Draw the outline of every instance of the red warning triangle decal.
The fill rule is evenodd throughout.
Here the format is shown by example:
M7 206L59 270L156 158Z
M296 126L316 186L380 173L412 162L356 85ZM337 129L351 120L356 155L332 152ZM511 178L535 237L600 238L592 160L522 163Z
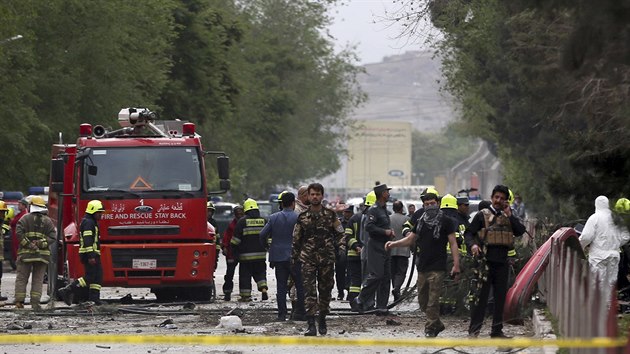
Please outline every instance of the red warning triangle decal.
M131 184L129 188L132 190L153 190L152 185L147 182L140 176L138 176L135 181Z

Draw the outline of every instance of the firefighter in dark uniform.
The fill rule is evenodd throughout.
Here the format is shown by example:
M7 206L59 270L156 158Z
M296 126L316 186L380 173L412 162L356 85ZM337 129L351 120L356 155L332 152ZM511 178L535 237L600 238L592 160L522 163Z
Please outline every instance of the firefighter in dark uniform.
M493 188L491 199L491 206L478 212L465 232L465 242L470 253L475 257L485 258L485 263L488 272L486 280L481 286L477 305L471 308L471 319L469 329L469 336L474 337L478 336L482 326L490 290L492 286L495 300L493 320L490 336L496 338L510 338L503 333L503 311L507 290L509 266L508 261L508 252L513 246L513 236L520 236L527 230L513 213L508 202L509 194L508 188L503 185L498 185Z
M347 300L350 301L357 297L360 292L362 279L361 253L363 248L363 244L360 239L361 221L368 208L368 202L370 206L374 203L366 199L360 206L360 212L353 215L348 222L345 229L347 248L347 270L350 278L349 289Z
M318 183L313 183L308 186L308 192L310 205L307 210L299 214L293 235L292 256L291 260L295 264L301 261L305 296L305 303L308 327L305 336L316 336L315 317L319 311L318 325L321 336L327 333L326 315L330 312L329 305L332 296L331 293L334 286L334 265L336 257L336 248L340 254L346 252L344 230L334 211L323 207L321 203L324 193L324 187Z
M455 313L460 314L465 312L465 301L468 290L468 279L464 279L464 282L461 277L456 281L450 278L445 280L445 284L440 301L442 314L450 314ZM464 233L469 222L464 219L458 210L458 199L449 193L441 197L440 208L444 214L454 220L457 225L457 230L455 234L456 242L459 249L460 269L464 268L462 265L467 252L464 240ZM447 242L447 269L451 269L454 263L451 246Z
M88 288L88 300L97 305L101 304L100 297L100 293L103 274L100 256L100 252L99 231L98 222L101 218L102 214L105 210L101 201L97 200L91 200L88 204L83 218L80 225L80 244L79 253L81 261L85 269L85 275L66 286L58 290L58 294L64 301L67 305L71 305L73 300L74 294L78 288Z
M243 207L245 214L244 218L239 219L236 225L231 243L233 252L237 257L239 264L239 289L240 297L239 301L246 302L251 301L251 279L253 278L257 285L258 290L262 292L262 300L268 300L266 273L266 249L259 239L259 235L265 225L266 220L260 216L260 212L257 204L255 200L250 198L244 201Z
M361 291L358 297L351 302L351 306L353 310L361 312L367 310L367 306L376 293L376 302L377 314L386 314L390 288L391 264L389 252L385 250L385 243L395 237L395 232L390 226L390 219L386 207L386 203L390 196L389 189L386 184L381 184L373 188L377 199L376 203L368 209L365 230L368 234L369 241L367 247L368 256L367 273L367 277L363 283Z

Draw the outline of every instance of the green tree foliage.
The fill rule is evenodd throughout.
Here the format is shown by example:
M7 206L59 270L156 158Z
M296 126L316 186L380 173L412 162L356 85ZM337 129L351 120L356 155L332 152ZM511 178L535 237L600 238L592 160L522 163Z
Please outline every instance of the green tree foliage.
M414 167L414 173L421 174L420 184L433 184L435 176L446 175L448 169L449 169L460 161L469 156L476 147L475 140L469 137L464 137L452 127L451 127L440 133L426 133L415 130L412 134L412 164Z
M319 177L335 171L339 165L339 155L343 153L343 142L347 137L346 127L351 123L347 117L350 109L359 104L364 98L357 88L356 77L360 69L353 65L354 55L348 51L334 54L333 43L323 33L330 20L327 14L327 4L309 1L269 0L257 0L244 3L243 14L247 25L239 50L241 54L238 75L240 90L234 119L223 125L221 135L230 154L239 159L235 162L239 189L250 194L261 193L278 184L295 184L304 179Z
M116 113L123 107L147 107L159 110L163 119L180 118L196 123L208 150L225 150L231 157L234 191L258 195L275 186L324 175L336 169L350 122L347 113L364 99L356 83L357 69L352 51L336 53L325 29L329 24L328 8L334 1L259 0L243 2L224 0L210 2L199 0L84 1L80 0L5 0L0 8L0 103L1 140L10 144L4 155L5 174L0 177L0 189L26 189L29 185L47 184L51 143L58 142L57 132L64 132L64 142L73 143L82 122L114 127ZM18 34L23 36L21 40L3 41ZM213 162L208 160L209 172L213 172Z
M471 134L487 140L496 145L500 156L506 167L506 180L511 187L521 193L540 214L564 219L589 215L593 210L593 200L601 193L612 198L630 194L630 186L627 182L630 171L630 145L624 143L628 138L629 115L628 92L630 73L630 8L622 2L607 0L598 2L586 0L571 2L561 1L441 0L437 1L404 1L410 22L429 17L444 35L438 49L443 56L448 88L461 102L463 123Z
M169 0L149 0L130 2L121 0L88 2L77 0L26 1L6 0L0 8L0 16L2 39L20 34L23 39L0 44L0 71L2 84L0 90L0 121L3 127L0 137L7 147L3 159L4 174L1 180L2 189L24 189L31 185L46 185L48 180L50 145L58 141L57 132L64 132L64 142L71 142L77 137L79 124L85 122L110 125L118 108L139 104L154 105L165 83L170 61L167 50L174 34L171 10L173 2Z

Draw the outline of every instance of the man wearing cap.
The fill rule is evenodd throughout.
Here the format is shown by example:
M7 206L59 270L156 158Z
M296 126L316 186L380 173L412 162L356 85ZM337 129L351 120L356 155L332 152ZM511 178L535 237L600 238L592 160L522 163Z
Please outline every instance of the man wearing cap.
M16 227L17 236L19 241L17 266L15 286L15 304L16 308L23 308L24 300L26 296L26 289L29 277L32 272L31 297L31 305L32 309L37 311L41 310L40 301L42 294L44 276L50 259L50 252L48 244L56 239L56 230L52 221L47 215L47 210L45 202L41 197L36 196L31 199L30 213L21 218Z
M458 220L460 221L460 225L462 222L466 228L470 225L469 218L470 214L469 205L469 198L464 196L462 197L457 197L457 202Z
M12 219L10 223L11 231L11 253L14 264L17 260L18 241L16 232L17 224L22 217L28 213L28 207L29 203L26 198L22 198L18 204L18 209L19 213Z
M369 240L367 247L367 256L369 261L367 265L367 277L363 283L361 291L358 297L354 299L351 305L353 310L361 312L367 310L366 306L376 293L376 302L377 314L387 314L387 304L389 297L391 266L391 262L389 254L385 249L385 243L395 237L395 233L390 224L390 218L386 208L386 204L390 196L389 188L384 184L380 184L374 187L374 192L376 196L376 203L368 210L365 230L368 234Z
M289 276L294 277L297 290L297 307L293 315L304 314L304 293L300 268L298 263L291 267L291 252L293 237L293 232L297 219L297 215L294 211L295 205L295 196L292 192L283 191L278 198L282 207L281 211L275 213L270 216L268 222L259 234L260 242L268 246L270 267L275 269L277 285L277 292L276 297L278 309L277 321L286 321L287 317L287 305L286 301Z

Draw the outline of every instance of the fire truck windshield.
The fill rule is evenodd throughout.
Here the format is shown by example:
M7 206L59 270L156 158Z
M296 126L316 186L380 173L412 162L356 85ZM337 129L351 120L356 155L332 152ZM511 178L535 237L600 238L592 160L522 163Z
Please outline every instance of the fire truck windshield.
M203 184L199 151L193 147L181 147L122 147L92 148L89 157L83 160L82 184L84 192L122 191L135 193L139 192L164 191L182 191L193 192L202 190Z

